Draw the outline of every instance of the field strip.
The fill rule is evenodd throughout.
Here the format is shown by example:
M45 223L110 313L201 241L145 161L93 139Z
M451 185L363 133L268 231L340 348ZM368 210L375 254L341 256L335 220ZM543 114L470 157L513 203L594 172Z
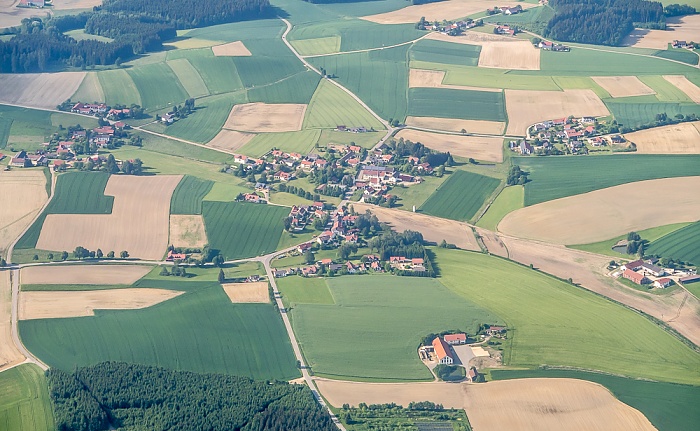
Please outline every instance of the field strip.
M413 230L421 232L426 240L432 242L439 243L444 240L466 250L480 251L480 248L469 225L465 223L402 210L385 208L362 203L354 203L353 206L358 213L363 213L367 210L369 210L378 217L380 221L390 224L394 230L401 232L405 230Z
M392 45L379 47L348 51L342 51L330 53L301 56L304 58L310 58L330 56L337 55L358 53L375 51L393 48L411 44L415 43L428 36L427 34L413 40Z
M700 176L659 179L635 182L545 202L519 209L506 215L498 226L498 230L508 235L558 244L582 244L602 241L628 232L676 223L697 221L700 217L700 193L689 193L690 190L700 190ZM571 225L574 220L575 228Z
M675 86L688 96L692 100L696 103L700 103L700 88L690 81L683 75L664 75L663 78L667 81Z
M362 19L380 24L414 24L422 17L432 20L453 20L459 18L468 16L478 12L482 12L494 6L493 2L486 0L452 0L442 2L421 4L408 6L394 11L372 15L360 17ZM526 9L537 6L536 3L516 3ZM504 4L500 6L515 6L515 2L511 1Z
M35 108L54 108L76 93L87 73L83 72L59 72L55 73L27 74L0 74L0 103L19 104Z
M441 134L409 129L403 129L395 136L414 142L419 142L423 144L428 148L442 152L449 152L455 156L499 163L503 162L503 138L499 137L483 137Z
M12 338L11 325L11 303L12 299L10 277L10 271L0 271L0 371L18 364L22 362L26 359L17 348Z
M609 93L613 98L649 95L657 94L656 92L641 81L635 76L600 76L596 77L591 77L594 81Z
M266 281L264 282L234 283L226 283L222 284L222 287L232 303L270 303L269 286Z
M144 265L69 265L63 266L49 265L22 268L20 272L21 284L38 284L49 285L60 284L93 285L112 285L119 284L128 285L132 284L149 273L152 267Z
M506 123L496 121L478 120L468 120L448 118L408 116L406 119L406 124L411 127L417 129L437 130L458 133L464 130L469 134L486 135L503 135Z
M356 407L359 403L374 404L395 403L406 407L410 402L427 401L442 404L447 408L465 409L473 429L490 430L516 430L558 431L564 429L573 431L634 430L655 430L652 424L637 410L619 401L604 386L584 380L554 378L533 378L496 381L481 384L432 382L424 383L373 383L338 381L323 379L314 379L319 389L328 402L337 407L346 403Z
M165 62L175 74L185 90L189 95L190 97L197 98L209 95L209 91L202 77L186 58L179 58L181 59L169 60Z
M232 130L222 129L212 140L207 143L207 146L228 151L229 152L236 152L256 136L255 134L234 131Z
M536 48L528 41L517 40L517 41L490 41L481 43L482 49L479 57L478 66L482 67L503 69L526 70L540 70L540 49Z
M43 172L35 170L31 171L15 170L10 171L0 170L0 218L0 256L4 256L4 252L10 245L29 225L48 199L46 191L46 178Z
M446 72L442 70L433 70L415 69L411 68L409 71L409 88L442 88L464 90L480 91L501 92L501 89L483 87L467 86L443 84Z
M169 243L175 247L194 248L199 248L203 247L208 243L203 218L201 215L178 215L172 214L170 217L170 226Z
M226 129L247 132L288 132L301 130L307 105L303 104L279 104L250 103L235 105L231 111L227 120L223 127Z
M636 153L641 154L700 154L700 121L675 124L652 128L629 133L624 135L626 139L635 144L637 149Z
M210 47L215 56L234 56L239 57L252 56L251 52L247 48L242 41L236 41L228 43L214 46Z
M163 289L140 288L101 290L93 291L41 291L21 292L19 298L19 320L54 318L63 318L87 316L93 316L95 310L141 309L146 308L176 297L186 292Z

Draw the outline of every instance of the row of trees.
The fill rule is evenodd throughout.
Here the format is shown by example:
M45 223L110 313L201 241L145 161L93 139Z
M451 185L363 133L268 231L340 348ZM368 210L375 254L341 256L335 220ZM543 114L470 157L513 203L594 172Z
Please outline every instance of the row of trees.
M73 258L80 260L90 258L94 259L95 258L99 259L105 257L105 256L102 250L98 248L97 250L93 251L85 248L81 246L77 246L73 252ZM128 251L124 250L119 253L120 258L125 259L129 257ZM109 251L106 256L106 258L111 259L115 257L115 251ZM61 260L65 261L68 257L68 253L64 250L61 255ZM48 256L47 256L49 260L53 260L53 254L49 252Z

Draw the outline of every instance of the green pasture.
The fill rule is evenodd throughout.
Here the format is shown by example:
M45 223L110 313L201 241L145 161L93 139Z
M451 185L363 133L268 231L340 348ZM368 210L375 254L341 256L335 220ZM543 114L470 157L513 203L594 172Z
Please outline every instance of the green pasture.
M685 262L690 262L696 265L700 265L700 222L696 222L684 227L652 241L645 251L646 255L657 255L668 258L679 259Z
M280 81L272 84L256 87L248 90L248 98L250 102L279 103L291 103L308 104L310 101L320 81L320 76L316 73L312 71L304 71L284 78Z
M104 93L105 103L112 105L119 104L127 105L136 104L143 106L143 104L139 90L131 76L125 69L116 69L101 71L97 73L100 85Z
M563 90L578 89L592 89L601 99L610 98L610 94L593 80L591 77L556 76L551 77L557 85Z
M665 113L670 117L674 117L678 114L688 115L693 114L700 115L700 105L692 103L682 103L660 102L655 103L649 102L628 103L615 100L605 100L606 105L617 121L621 124L628 127L633 128L646 124L653 123L657 114Z
M94 40L107 43L111 42L115 40L108 37L86 33L84 29L77 29L64 32L65 35L71 37L77 41L88 40Z
M337 76L337 80L359 97L373 110L384 119L397 119L402 122L407 112L407 92L408 84L407 45L395 48L366 52L310 58L309 60L315 67L322 67L330 74Z
M505 109L505 98L502 92L467 90L457 90L442 88L410 88L409 93L409 105L408 114L412 116L467 119L472 120L483 120L503 122L507 120Z
M323 10L332 12L342 16L364 16L378 14L397 10L407 6L405 0L382 0L380 1L371 1L358 3L356 2L343 2L322 4L314 5ZM273 0L272 3L277 4L280 0Z
M239 193L246 193L251 192L251 189L244 187L245 181L243 180L238 184L226 184L219 182L215 182L207 195L202 199L206 201L229 202L233 202Z
M520 13L513 15L507 15L499 14L485 17L484 21L489 23L506 24L515 25L520 27L529 29L536 32L541 32L554 15L554 9L548 6L541 6L524 10Z
M301 55L319 55L336 53L340 51L340 36L334 35L335 36L320 37L308 39L290 40L290 42L297 52Z
M496 232L498 223L509 213L523 207L524 203L524 187L517 185L504 188L499 194L482 217L478 221L476 225Z
M398 202L398 208L411 211L413 206L420 208L445 181L451 176L446 175L442 177L437 177L431 176L423 177L424 181L420 184L413 185L409 187L396 187L393 189L391 194L395 195L400 199Z
M305 278L298 276L291 276L282 278L275 280L281 293L285 306L294 308L298 304L334 304L335 302L326 282L325 278L320 277L312 278Z
M52 134L59 131L59 125L66 127L80 124L85 127L97 127L97 119L64 113L54 113L42 110L0 105L0 149L6 148L16 150L23 149L29 151L44 149L42 144L50 139Z
M185 175L174 191L171 199L170 214L202 214L202 201L206 195L210 192L215 182L208 180L203 180L190 175Z
M10 131L13 121L12 119L0 117L0 149L4 149L6 146L10 135Z
M13 430L30 431L55 431L55 426L49 392L43 371L37 366L33 364L23 364L0 373L0 429L9 431Z
M186 58L179 58L181 59L169 60L166 62L167 64L175 74L189 96L195 98L209 95L209 90L204 81L198 72Z
M434 40L424 39L414 43L410 51L410 60L423 61L433 63L451 64L467 66L477 66L480 53L481 47L477 45L468 45Z
M653 54L654 56L658 57L682 62L693 66L698 64L699 57L697 53L683 49L675 49L671 48L666 50L660 50Z
M273 83L281 80L287 77L306 70L300 60L295 57L291 50L284 44L281 39L245 39L244 44L251 52L252 56L246 57L232 57L242 82L246 88L256 87L262 85Z
M217 202L205 201L201 206L210 247L218 250L229 260L252 257L272 252L276 248L283 229L283 220L289 213L289 208L269 205L231 202Z
M525 185L525 206L533 205L537 203L627 183L651 179L697 175L700 162L700 156L694 155L612 155L603 157L513 157L513 163L519 165L524 171L529 172L529 181Z
M436 189L420 208L421 211L434 216L462 221L469 221L473 217L501 182L497 179L461 170L453 172L446 181Z
M297 303L290 312L293 327L307 361L316 375L351 380L372 380L387 381L432 380L432 375L417 357L417 349L423 337L432 332L447 330L461 330L474 333L478 324L501 321L495 315L452 293L437 280L426 278L398 277L387 275L368 275L364 276L346 276L326 279L335 304L311 304ZM391 360L378 360L387 355Z
M149 173L159 172L161 167L167 167L177 159L181 159L175 164L188 166L187 163L182 163L183 159L188 159L194 161L201 161L218 164L233 162L233 156L225 153L204 147L196 146L183 142L156 135L136 131L136 135L141 137L143 146L137 149L126 147L110 151L118 158L124 159L126 155L140 158L147 166ZM185 170L179 171L173 171L168 168L166 168L170 173L179 174L191 171ZM196 163L193 169L198 170ZM145 162L147 158L150 162ZM216 166L220 169L221 166Z
M639 380L605 374L570 370L541 369L543 370L492 370L490 374L494 380L502 380L528 378L570 378L590 381L603 385L619 400L642 413L659 431L684 431L695 428L700 421L700 410L696 408L700 400L700 387L687 385Z
M225 123L234 104L246 102L245 93L232 93L205 97L196 101L196 106L195 111L186 118L181 119L166 127L164 133L171 136L191 141L202 143L210 142L219 132ZM194 146L188 145L189 149Z
M174 282L168 277L161 281L157 280L141 283L141 287L155 287L186 291L180 296L148 308L135 310L97 310L95 316L74 318L23 320L18 326L24 343L31 351L49 365L66 371L104 361L122 361L190 371L231 374L260 379L288 380L300 376L295 366L290 343L276 309L271 304L232 304L218 282Z
M321 133L320 130L315 129L313 130L305 130L293 132L269 133L262 133L257 135L250 141L242 147L239 151L244 154L255 157L259 157L268 152L273 148L289 152L298 152L302 154L310 152L318 141Z
M381 130L385 127L350 95L326 79L322 79L310 102L305 115L303 128L328 128L333 129L340 125L345 125L349 127L358 127L363 126L369 129Z
M441 270L443 284L454 292L499 316L513 332L509 332L509 342L505 343L504 362L509 366L534 368L544 364L596 370L627 376L679 383L700 384L700 356L685 344L642 315L581 288L561 281L518 264L484 254L436 248L437 262Z
M247 44L247 41L251 39L270 39L281 38L285 26L283 22L276 18L271 19L242 21L205 27L192 29L186 33L187 37L226 42L243 41Z
M182 104L189 96L172 70L166 63L155 63L126 70L131 77L141 97L141 105L146 109L161 109L173 105Z
M79 87L75 94L70 99L74 101L95 102L105 101L105 96L99 80L98 72L88 72Z
M610 239L594 243L571 245L567 245L567 247L590 252L609 256L617 258L633 258L625 253L618 253L611 248L619 241L627 238L627 233ZM691 223L677 223L636 231L644 240L651 242L655 241L690 224Z
M182 51L183 58L189 61L189 62L200 76L208 90L210 94L224 93L242 89L244 87L239 76L234 62L232 57L216 57L208 47L203 49L191 50ZM170 59L170 52L168 58Z
M662 102L683 102L692 103L692 100L683 92L678 88L663 78L663 76L644 75L639 77L642 82L651 88L656 92L656 98Z
M290 40L304 40L336 37L340 37L340 51L343 52L384 47L406 43L417 39L426 34L424 31L416 30L414 24L405 24L385 25L359 19L345 19L330 21L325 20L296 27L289 35ZM313 54L323 54L319 52Z

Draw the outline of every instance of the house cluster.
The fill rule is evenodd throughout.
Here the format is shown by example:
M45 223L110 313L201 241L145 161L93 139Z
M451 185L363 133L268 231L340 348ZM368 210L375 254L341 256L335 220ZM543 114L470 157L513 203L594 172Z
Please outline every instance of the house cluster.
M345 125L337 125L336 130L335 128L336 131L354 133L365 133L370 132L375 130L372 129L367 129L367 128L363 126L357 127L348 127Z
M505 35L514 36L521 31L517 27L513 27L509 25L499 25L495 27L494 28L494 34Z
M455 345L466 344L467 338L466 334L461 333L459 334L447 334L441 337L439 336L434 338L430 346L422 346L419 350L419 356L423 361L434 359L438 364L449 365L453 365L459 363L457 356L452 347ZM466 377L468 381L473 382L477 381L479 374L475 367L468 367L468 364L460 364L467 369Z
M337 273L342 272L349 274L363 274L371 272L378 273L385 272L378 255L367 254L363 256L359 262L347 261L343 263L338 263L330 258L319 259L315 264L294 268L278 269L272 272L275 278L279 278L294 275L299 275L305 277L310 277L318 275L322 270L326 273L331 272ZM303 253L312 247L313 243L306 243L299 246L297 251Z
M46 155L37 153L33 154L28 154L26 151L22 150L13 157L10 160L9 166L22 168L27 167L35 167L48 166L49 161Z
M523 9L521 5L517 5L512 7L508 6L497 6L492 9L487 9L486 11L487 15L492 15L501 14L509 16L509 15L513 15L521 13Z
M448 22L444 21L442 22L436 21L432 23L428 21L419 22L418 29L423 30L430 30L451 36L459 36L463 31L479 26L482 21L478 20L467 19L455 22Z
M359 240L359 229L355 228L355 223L359 216L348 214L346 207L335 209L330 215L327 223L327 229L322 232L316 239L317 243L321 246L329 246L336 245L344 241L356 244Z
M617 134L603 136L598 129L595 117L585 117L578 118L560 118L536 123L528 129L528 139L516 141L510 141L510 149L522 155L541 154L546 154L548 150L554 149L556 143L566 147L573 154L586 153L588 144L592 147L598 147L623 144L627 141L621 135Z
M425 263L424 258L408 258L401 256L390 256L389 262L391 267L398 270L405 271L409 271L418 273L422 272L426 272Z
M565 45L551 42L549 42L551 41L541 40L537 46L537 47L543 50L549 51L560 52L569 52L571 48Z
M104 115L108 110L108 106L103 103L84 103L78 102L71 107L71 112L86 115Z
M303 231L307 225L311 223L316 218L321 219L326 216L326 212L324 210L324 202L315 202L311 205L293 205L289 215L291 221L290 230L297 232ZM305 250L300 253L303 253Z
M671 278L665 277L667 274L667 270L655 264L657 262L653 259L646 260L640 259L625 264L620 267L621 273L621 277L639 285L651 284L655 287L660 288L665 288L673 284L673 280Z
M672 42L672 46L673 48L682 49L691 49L691 50L696 48L696 46L700 46L700 44L697 44L693 42L688 42L684 40L673 40Z

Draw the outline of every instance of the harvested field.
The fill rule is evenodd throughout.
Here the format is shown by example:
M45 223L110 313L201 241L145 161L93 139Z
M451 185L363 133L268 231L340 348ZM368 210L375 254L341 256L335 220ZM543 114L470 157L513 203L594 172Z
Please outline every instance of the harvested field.
M499 41L485 42L482 44L482 48L478 64L479 67L484 67L506 69L529 70L540 70L540 50L536 48L528 41L517 40L519 41L507 41L503 42Z
M173 47L177 49L191 49L206 48L215 46L219 46L224 42L195 38L184 38L171 42L165 43L162 45L166 46Z
M696 103L700 103L700 88L696 85L687 79L687 77L683 75L664 75L663 78L675 86L683 92L692 100Z
M356 406L362 403L371 404L394 403L405 406L414 401L428 401L443 404L445 408L464 408L465 384L459 384L439 382L399 383L377 383L355 382L314 378L315 382L320 392L331 405L339 407L346 403Z
M700 154L700 122L684 123L653 128L626 134L625 138L635 144L637 149L636 153L645 154Z
M473 45L480 45L486 42L497 41L518 41L518 39L514 39L513 37L501 35L497 35L492 33L485 33L473 31L468 31L463 34L458 36L451 36L436 32L430 33L425 39L444 41L454 43Z
M461 132L461 130L465 130L470 133L497 135L503 134L505 127L505 123L496 121L476 120L469 120L433 117L423 117L409 116L405 119L407 125L419 128L457 132Z
M56 10L86 9L90 9L95 6L99 6L102 4L102 0L55 0L53 8Z
M505 216L498 226L498 230L508 235L558 244L583 244L601 241L629 232L676 223L697 221L700 217L700 194L687 192L691 190L700 190L700 176L659 179L635 182L550 201L519 209ZM663 196L663 202L651 202L639 206L638 202L646 202L649 196ZM572 220L577 228L572 229Z
M227 296L228 296L232 303L269 303L270 301L268 282L251 282L249 283L224 283L222 286Z
M31 222L48 198L46 191L46 178L43 172L36 170L16 170L8 171L0 170L0 255L4 256L4 251L22 232Z
M55 284L76 285L113 285L117 284L130 285L149 273L152 267L144 265L68 265L64 266L43 266L29 267L22 269L20 275L22 284L28 284L51 285Z
M237 57L248 56L252 56L251 52L248 49L241 40L232 42L220 45L212 46L212 51L215 56L233 56Z
M420 142L431 149L443 152L449 152L455 156L499 163L503 162L503 139L499 137L482 137L442 134L408 129L404 129L395 136L398 138L402 138L416 142Z
M207 238L205 230L203 217L200 215L170 215L170 244L176 247L193 248L197 248L204 247L207 243Z
M11 335L11 294L10 271L2 271L0 274L0 370L22 362L26 359L16 348Z
M645 84L636 76L602 76L598 77L591 77L595 82L606 90L613 98L649 95L657 94L656 92Z
M222 129L212 140L207 143L207 145L212 147L226 150L234 152L237 151L255 137L255 134L239 132L230 130Z
M127 250L130 256L148 259L158 259L162 258L168 243L170 202L172 194L182 177L178 176L158 176L146 177L124 176L111 176L105 189L104 195L115 197L111 214L49 214L46 218L37 242L37 248L48 250L73 250L77 245L93 250L99 248L104 251L113 250L118 254L122 250Z
M114 309L121 310L146 308L176 297L185 292L172 290L145 288L130 288L90 291L39 291L21 292L19 299L19 320L92 316L95 310L102 310Z
M388 223L395 230L401 232L405 230L414 230L422 233L425 239L432 242L439 243L444 239L462 249L479 251L480 249L470 227L465 223L434 217L427 215L394 209L390 209L362 203L354 203L353 206L358 213L363 213L367 210L369 210L378 217L381 222Z
M6 103L39 108L55 109L57 105L68 99L77 91L86 75L86 72L60 72L56 73L26 74L0 74L0 103Z
M501 89L467 86L451 85L443 84L444 77L446 72L441 70L410 69L409 74L409 88L442 88L468 90L501 92Z
M625 40L623 44L627 46L631 46L639 48L649 48L653 49L666 50L669 44L674 40L684 40L688 41L695 40L700 32L700 15L690 15L679 17L670 17L666 19L666 30L635 29Z
M453 0L440 2L409 6L395 11L385 13L362 17L362 19L381 24L412 24L418 21L422 17L433 20L451 20L467 16L493 7L493 3L487 0ZM536 4L526 3L517 3L525 9L537 6ZM515 2L501 6L515 6Z
M571 116L603 116L610 115L607 107L593 91L588 89L582 90L546 91L514 90L505 89L506 107L509 121L506 134L525 136L529 126L540 121Z
M284 132L297 131L301 130L302 125L307 105L303 104L280 104L248 103L234 106L223 128L247 132Z

